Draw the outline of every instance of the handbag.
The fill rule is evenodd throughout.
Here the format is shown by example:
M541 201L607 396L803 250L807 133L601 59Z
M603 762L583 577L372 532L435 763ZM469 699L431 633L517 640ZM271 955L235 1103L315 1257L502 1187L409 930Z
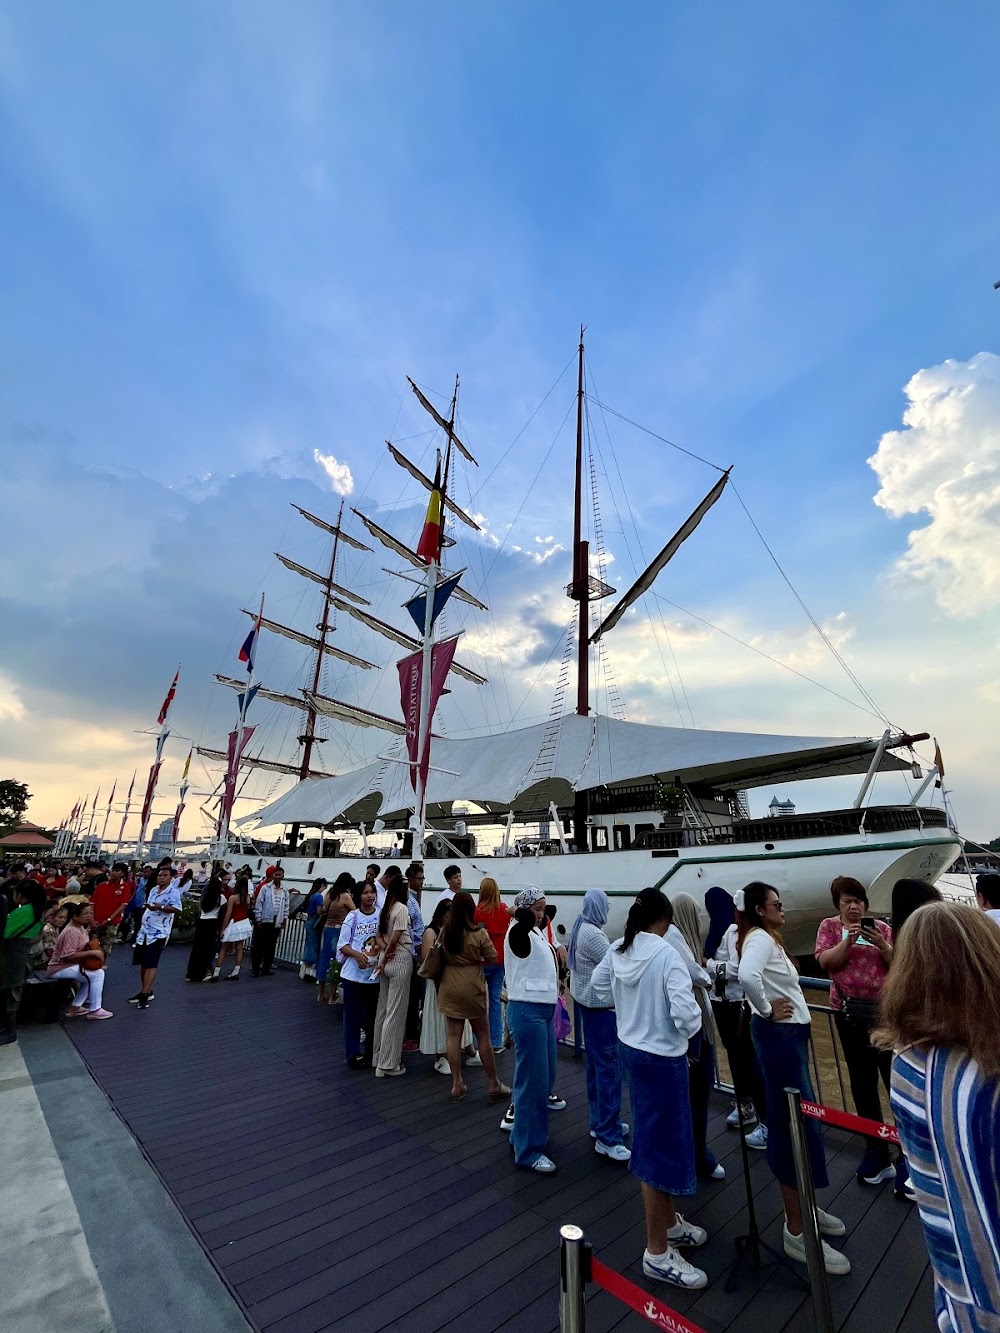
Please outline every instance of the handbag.
M436 984L440 982L444 969L444 958L439 944L436 941L418 970L418 976L431 981Z
M877 1024L879 1016L879 1000L854 998L842 995L843 1010L848 1023L870 1033Z

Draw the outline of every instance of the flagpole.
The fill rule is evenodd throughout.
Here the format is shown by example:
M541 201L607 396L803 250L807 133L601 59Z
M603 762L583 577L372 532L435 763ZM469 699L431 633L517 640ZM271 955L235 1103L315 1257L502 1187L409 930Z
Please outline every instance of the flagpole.
M106 811L100 839L101 845L101 852L103 855L104 847L104 842L107 832L108 824L116 791L117 783L116 779L112 791Z
M178 837L181 817L185 807L186 797L190 787L188 779L189 770L194 748L192 744L185 764L181 781L179 785L179 799L174 818L172 833L172 853L176 858Z
M120 826L114 854L117 860L121 850L127 819L129 818L135 780L138 772L134 769L133 776L127 796L125 808Z
M221 859L227 854L232 811L236 796L236 788L245 730L246 714L253 686L254 670L253 658L257 647L255 638L252 649L248 655L247 666L247 684L241 695L237 729L231 765L227 774L219 823L217 859ZM264 597L262 592L257 623L258 630L263 617Z
M160 711L159 718L160 730L158 734L154 764L151 766L143 808L140 828L136 851L136 858L141 860L159 772L162 761L162 754L169 731L167 720L169 709L173 699L179 677L179 665Z
M90 816L88 821L87 832L84 839L89 843L92 833L96 810L96 805L99 798L100 788L98 788L91 806Z

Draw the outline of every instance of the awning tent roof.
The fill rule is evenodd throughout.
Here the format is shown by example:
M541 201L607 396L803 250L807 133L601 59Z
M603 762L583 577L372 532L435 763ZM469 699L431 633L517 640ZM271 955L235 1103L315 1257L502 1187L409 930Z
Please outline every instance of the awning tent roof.
M431 819L450 814L454 801L469 801L497 813L540 810L553 801L562 806L571 802L573 792L677 777L689 785L706 785L721 791L803 779L865 773L878 743L872 739L786 736L676 728L624 722L603 716L568 715L561 720L554 755L547 762L539 758L548 723L485 737L459 740L435 739L428 785L428 813ZM413 808L413 795L406 763L376 761L344 775L304 782L240 823L323 825L339 819L354 823L398 816ZM882 771L906 768L910 765L887 750L879 766Z

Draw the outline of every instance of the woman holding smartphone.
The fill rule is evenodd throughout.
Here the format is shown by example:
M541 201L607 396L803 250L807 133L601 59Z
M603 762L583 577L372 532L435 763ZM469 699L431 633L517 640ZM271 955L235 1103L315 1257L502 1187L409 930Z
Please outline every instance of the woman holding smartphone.
M868 916L869 904L865 887L858 880L840 875L831 883L831 895L838 915L823 920L817 932L815 953L818 964L832 979L829 999L848 1070L852 1096L859 1116L881 1123L883 1119L879 1090L880 1077L888 1092L891 1072L891 1052L875 1050L869 1036L877 1023L879 1000L888 975L893 948L891 927ZM899 1195L912 1198L905 1162L901 1159L898 1168L893 1164L889 1144L874 1137L865 1139L866 1153L856 1173L859 1182L875 1187L892 1178Z

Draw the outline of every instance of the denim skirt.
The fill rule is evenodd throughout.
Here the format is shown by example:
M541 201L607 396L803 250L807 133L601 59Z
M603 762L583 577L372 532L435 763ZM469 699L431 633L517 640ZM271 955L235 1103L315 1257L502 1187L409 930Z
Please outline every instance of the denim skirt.
M808 1065L809 1024L773 1023L754 1014L751 1024L753 1043L759 1057L766 1093L768 1139L766 1157L771 1170L782 1185L794 1188L797 1184L792 1146L788 1105L785 1088L798 1088L804 1100L816 1101ZM814 1186L822 1189L829 1184L823 1141L818 1122L804 1116L804 1127Z
M640 1050L619 1042L620 1053L629 1086L634 1122L629 1169L639 1180L664 1193L681 1196L694 1195L697 1187L687 1061L685 1056L667 1057Z

